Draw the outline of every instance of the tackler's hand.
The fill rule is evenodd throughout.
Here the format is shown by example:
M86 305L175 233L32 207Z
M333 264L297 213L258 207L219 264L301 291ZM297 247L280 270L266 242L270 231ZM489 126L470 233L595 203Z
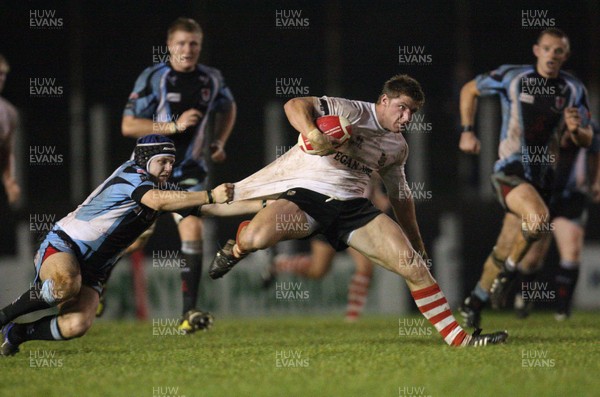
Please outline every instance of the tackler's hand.
M234 184L230 183L225 183L220 185L211 191L214 203L222 203L229 202L233 200L234 190ZM209 196L210 198L210 193Z

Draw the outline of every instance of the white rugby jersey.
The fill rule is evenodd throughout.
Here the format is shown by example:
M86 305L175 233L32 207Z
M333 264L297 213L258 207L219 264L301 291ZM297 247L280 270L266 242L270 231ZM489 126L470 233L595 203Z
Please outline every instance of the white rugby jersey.
M325 96L314 100L315 113L319 115L336 115L343 116L349 120L352 126L352 135L350 140L337 149L334 154L323 156L306 154L296 145L269 165L241 181L235 183L234 201L273 196L293 188L305 188L339 200L346 200L363 197L368 193L368 185L372 173L376 172L381 176L390 198L409 198L410 191L406 181L404 168L408 153L408 146L402 134L385 130L377 121L374 103Z

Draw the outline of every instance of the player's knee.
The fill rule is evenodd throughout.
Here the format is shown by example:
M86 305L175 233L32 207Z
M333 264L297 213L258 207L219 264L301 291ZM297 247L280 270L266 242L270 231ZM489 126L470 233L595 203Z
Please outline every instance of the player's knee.
M540 239L544 233L550 231L550 216L547 208L545 208L533 213L529 213L522 221L521 229L523 235L526 240L531 242L536 241Z
M44 281L42 285L42 297L49 303L55 303L57 304L73 298L78 295L81 287L81 277L78 275L74 275L62 273L57 273L51 278Z
M80 337L84 335L91 327L93 323L93 318L82 313L71 313L66 315L60 323L60 330L63 337L68 339Z

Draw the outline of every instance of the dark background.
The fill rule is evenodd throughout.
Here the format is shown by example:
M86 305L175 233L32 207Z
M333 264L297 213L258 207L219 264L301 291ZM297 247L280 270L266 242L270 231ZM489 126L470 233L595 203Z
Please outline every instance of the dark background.
M93 149L88 135L85 147L72 149L69 144L70 117L69 108L70 95L78 87L83 88L83 105L86 110L97 104L106 105L110 115L110 130L106 134L109 150L109 169L113 169L130 156L135 141L120 136L121 112L138 74L152 63L152 47L165 45L167 27L178 16L188 16L197 19L204 28L204 45L200 61L221 70L238 103L238 117L233 135L227 146L228 162L215 167L214 182L236 181L262 167L264 155L264 105L270 101L286 102L275 93L275 79L283 77L302 78L302 84L310 87L310 95L334 94L354 99L375 101L385 80L397 73L407 73L421 81L427 98L426 113L434 132L428 136L426 157L418 159L425 163L430 176L433 200L418 204L419 219L426 241L435 237L437 216L443 211L458 210L465 223L465 242L471 241L465 260L469 266L478 265L487 254L498 231L501 213L498 204L476 198L476 162L458 152L458 93L461 86L476 75L507 63L523 64L534 61L531 48L540 30L523 28L521 21L521 9L545 10L571 38L572 56L565 68L575 70L597 99L600 64L600 6L594 1L493 2L477 1L198 1L67 1L63 2L7 1L0 3L0 52L9 60L12 69L2 95L21 111L24 153L15 154L27 158L29 147L35 145L53 145L65 156L64 166L31 167L23 161L24 201L18 216L26 221L29 213L56 213L59 219L82 200L70 200L69 160L76 149L88 157ZM53 77L64 90L64 96L56 98L36 98L29 95L29 78ZM406 66L398 64L399 45L422 46L432 57L432 65ZM53 10L64 22L62 29L32 29L29 25L29 12L35 10ZM308 29L278 29L275 24L275 10L300 10L309 23ZM598 238L597 213L595 209L591 215L589 237ZM337 34L340 39L338 48L332 52L327 39ZM289 128L289 144L293 144L297 135ZM94 187L89 180L84 190L89 193ZM459 173L459 161L469 165ZM225 221L225 230L234 221Z

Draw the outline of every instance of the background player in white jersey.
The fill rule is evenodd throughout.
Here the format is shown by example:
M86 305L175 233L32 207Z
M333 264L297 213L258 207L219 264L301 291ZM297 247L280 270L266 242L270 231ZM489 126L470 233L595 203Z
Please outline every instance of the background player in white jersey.
M203 32L198 22L188 18L179 18L170 25L167 34L167 44L169 52L169 61L148 68L138 77L124 112L122 123L122 135L135 138L155 133L167 135L174 141L178 154L171 181L191 192L204 189L207 168L204 152L209 145L213 162L223 162L226 157L224 148L234 126L236 115L236 103L220 72L214 68L198 63L203 41ZM184 266L181 273L183 301L180 329L188 333L194 332L199 328L194 319L204 323L204 318L211 318L210 314L196 310L202 265L202 222L200 218L192 216L178 222ZM214 116L214 140L208 145L207 131L209 114Z
M269 247L283 240L305 238L316 232L322 233L333 247L340 250L350 246L381 266L404 277L419 309L438 331L449 345L455 346L492 344L504 342L508 336L506 332L484 335L469 335L458 325L441 290L429 271L421 255L425 251L416 220L414 204L405 177L404 167L408 153L408 147L401 132L424 102L424 95L419 83L407 75L397 75L386 82L377 103L372 103L327 97L308 97L291 99L284 107L287 118L293 127L307 138L320 155L309 155L296 146L263 169L236 184L235 201L281 194L277 200L263 209L250 221L241 224L235 241L231 240L218 252L209 269L209 275L213 278L221 277L250 252ZM315 122L316 117L330 114L344 116L352 125L352 138L340 147L318 131ZM382 177L398 223L376 209L370 201L363 197L373 171Z
M460 97L460 109L462 128L459 146L462 151L475 154L479 153L480 143L473 130L477 96L499 94L502 106L503 120L500 137L499 158L495 165L492 180L499 200L506 211L501 232L491 253L485 262L482 275L477 285L461 306L461 312L468 326L479 327L482 309L489 299L494 307L505 306L509 289L516 275L515 270L533 243L538 240L550 237L549 231L550 213L548 207L553 181L554 159L557 154L559 135L564 131L567 139L579 146L589 146L592 138L592 131L588 121L590 116L586 90L582 83L573 76L560 69L569 56L570 48L568 37L562 31L553 28L542 31L532 49L536 59L536 65L503 65L492 72L480 75L463 86Z
M57 222L41 244L34 260L36 275L30 289L0 311L0 324L2 331L1 355L13 355L19 351L18 345L31 340L65 340L82 336L92 325L103 286L111 270L127 247L154 222L162 211L177 211L183 216L198 214L202 205L210 203L221 203L231 200L233 193L233 184L223 184L211 191L189 192L168 189L167 181L171 174L175 157L175 147L171 140L159 135L151 135L139 139L135 149L135 157L121 165L111 176L92 192L78 208ZM14 319L24 314L55 307L59 308L59 315L50 315L30 323L13 323Z
M13 205L17 202L20 196L20 188L15 178L14 159L14 135L17 125L18 113L12 104L4 98L0 96L0 169L2 180L2 188L0 194L4 195L0 202L7 200L8 204ZM10 67L8 61L0 53L0 93L2 93Z

